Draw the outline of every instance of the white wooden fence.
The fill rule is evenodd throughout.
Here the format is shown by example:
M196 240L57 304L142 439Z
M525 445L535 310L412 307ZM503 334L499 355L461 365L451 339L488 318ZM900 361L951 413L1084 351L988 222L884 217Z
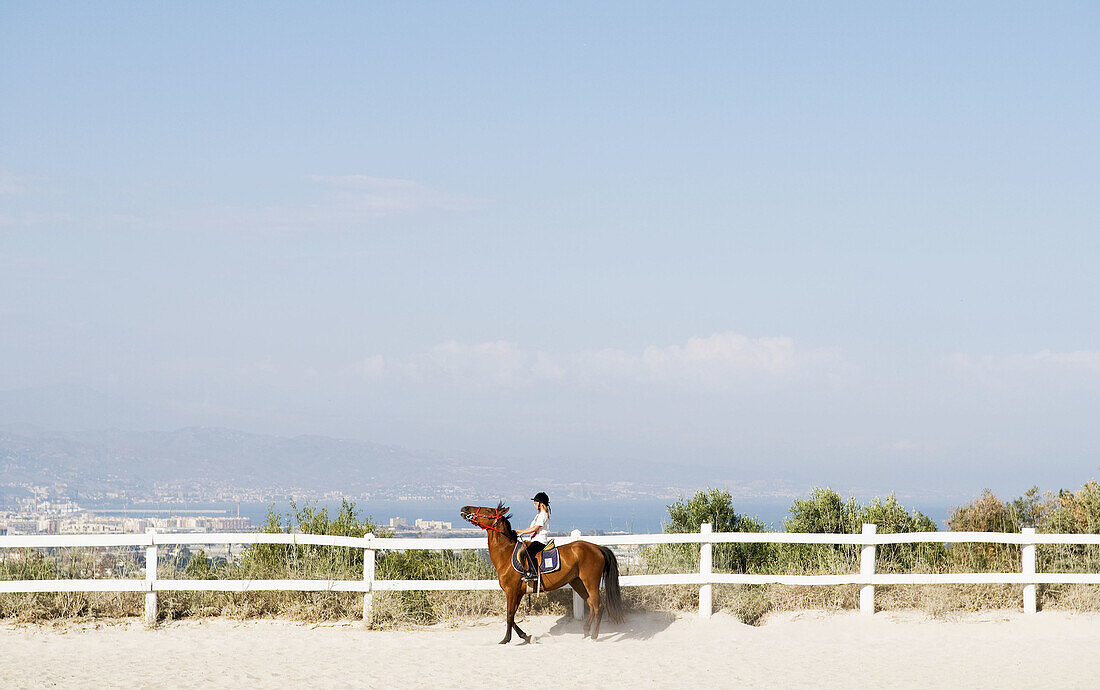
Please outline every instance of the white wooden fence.
M870 616L874 611L874 586L879 585L975 584L1021 584L1025 613L1036 612L1036 584L1100 584L1100 574L1058 573L1036 573L1035 547L1039 544L1079 544L1100 545L1100 535L1078 534L1039 534L1029 528L1020 533L962 532L934 532L877 534L875 524L864 524L862 534L768 533L713 532L710 524L702 524L699 533L586 536L584 540L603 545L700 544L700 572L650 575L624 575L619 579L622 586L687 584L700 586L700 616L711 616L713 584L860 585L860 613ZM0 580L0 592L145 592L145 623L154 625L157 611L157 591L329 591L362 592L364 621L371 621L373 592L423 590L497 590L497 580L376 580L375 575L376 550L463 550L487 548L486 538L385 538L368 535L362 538L292 533L158 533L152 530L144 534L0 536L0 548L57 548L134 546L146 548L145 579ZM165 545L208 545L213 544L267 544L332 546L362 549L364 556L363 580L178 580L157 578L158 547ZM790 575L718 573L712 572L714 543L848 544L861 546L859 573L834 575ZM1019 544L1022 548L1020 573L876 574L874 553L878 544L963 543ZM559 546L582 537L576 529L569 537L557 537ZM582 617L583 602L574 594L574 617Z

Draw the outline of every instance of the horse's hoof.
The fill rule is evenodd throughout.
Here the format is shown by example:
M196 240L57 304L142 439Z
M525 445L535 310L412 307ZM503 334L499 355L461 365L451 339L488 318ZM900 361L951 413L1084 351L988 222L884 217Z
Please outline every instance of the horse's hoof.
M510 640L506 638L506 639L501 640L498 644L499 644L503 645L508 643Z
M523 643L524 645L529 644L532 642L533 636L531 635L527 635L523 637L524 641Z

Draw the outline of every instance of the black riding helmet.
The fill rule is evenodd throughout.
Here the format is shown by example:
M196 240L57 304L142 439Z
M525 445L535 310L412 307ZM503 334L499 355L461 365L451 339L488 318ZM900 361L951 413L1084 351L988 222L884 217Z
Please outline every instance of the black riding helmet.
M550 503L548 495L544 492L539 491L531 500L541 502L549 507Z

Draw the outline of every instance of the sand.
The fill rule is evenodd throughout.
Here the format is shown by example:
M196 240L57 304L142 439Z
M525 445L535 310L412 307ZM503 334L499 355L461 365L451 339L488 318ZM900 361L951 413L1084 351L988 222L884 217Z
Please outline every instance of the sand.
M496 620L412 630L364 630L357 623L308 625L282 621L235 621L219 619L165 623L150 632L134 621L0 627L0 687L109 686L128 687L212 685L218 687L529 687L536 676L542 689L588 685L611 687L728 687L732 685L783 687L1087 687L1100 682L1100 618L1091 614L990 612L934 620L917 613L880 613L869 620L854 613L804 612L772 616L763 626L751 627L721 613L708 621L657 614L632 614L624 625L605 625L599 642L583 639L579 622L551 616L529 618L520 624L537 637L532 645L499 646L504 624Z

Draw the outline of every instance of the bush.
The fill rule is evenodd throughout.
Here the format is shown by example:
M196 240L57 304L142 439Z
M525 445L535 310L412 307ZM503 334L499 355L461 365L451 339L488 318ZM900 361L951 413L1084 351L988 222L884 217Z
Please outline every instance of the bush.
M1042 531L1054 533L1100 534L1100 484L1092 479L1076 492L1060 490L1057 497L1050 497L1043 507L1040 525ZM1092 545L1051 545L1038 547L1038 558L1040 570L1050 572L1100 572L1100 549Z
M987 489L973 501L965 505L956 507L948 519L947 524L953 532L1012 532L1019 533L1023 527L1034 527L1036 514L1038 509L1031 499L1037 499L1038 489L1033 489L1019 499L1010 503L1004 503L991 491Z
M809 499L796 499L789 510L790 517L783 522L787 532L815 533L837 533L846 534L855 533L862 530L862 525L859 519L860 507L854 498L842 499L837 492L829 488L814 487Z
M1094 480L1090 480L1077 493L1062 489L1056 498L1050 500L1036 522L1040 522L1044 532L1066 533L1100 534L1100 485Z
M663 530L667 533L698 533L702 523L710 523L714 532L767 532L766 526L758 520L738 513L733 508L731 494L727 491L709 489L697 492L688 502L682 498L668 506L670 520ZM771 560L772 544L715 544L713 551L713 565L715 570L721 572L749 572L766 564ZM691 544L676 545L661 545L642 549L642 557L651 573L673 570L697 570L699 566L699 546Z
M30 549L23 549L14 556L0 560L0 580L50 580L59 578L57 564L52 560L47 558L42 552Z
M665 527L665 532L672 533L698 532L702 523L711 523L713 532L753 532L758 533L767 531L767 526L757 519L735 512L732 502L732 496L728 491L710 489L697 492L687 503L682 498L668 507L670 522ZM770 561L770 544L741 544L718 544L713 548L715 569L728 572L747 572Z
M938 531L934 520L915 510L909 512L897 500L892 493L887 499L883 500L876 497L868 504L860 507L859 516L860 532L864 523L875 524L879 534L889 534ZM923 544L887 544L878 546L876 552L876 569L880 572L903 572L915 570L919 567L927 571L928 568L937 569L946 561L946 549L942 543L925 543Z
M1007 504L986 488L979 496L967 504L953 509L948 521L949 529L955 531L1020 533L1024 526L1034 525L1041 515L1038 489L1034 487L1023 496ZM997 570L1002 571L1018 570L1020 563L1020 548L1015 545L961 543L951 545L950 558L953 569L969 571Z
M332 546L259 544L246 549L237 567L245 579L360 579L363 574L363 550ZM376 551L375 571L377 579L398 580L443 579L495 579L496 571L486 559L475 552L408 550L406 551ZM386 538L392 534L368 518L361 518L354 504L345 500L333 518L326 509L307 504L301 507L292 503L292 512L284 523L280 515L271 510L261 531L361 537L369 533ZM375 607L380 613L376 623L412 622L425 624L438 622L441 593L410 591L383 594L384 604ZM295 596L300 600L320 602L326 617L356 616L361 614L361 596L354 594L332 593L288 593L279 594ZM233 568L228 568L217 577L232 577ZM473 597L474 609L481 605L477 595Z
M187 563L183 571L183 576L187 579L209 580L213 579L217 579L215 567L202 549L197 554L193 555Z
M860 534L864 523L874 523L881 534L936 531L937 527L933 520L915 510L909 513L892 494L884 500L877 497L864 506L852 497L844 499L835 491L829 488L815 487L808 499L796 499L789 510L790 516L784 523L787 532ZM819 545L791 544L781 551L784 569L791 572L821 571L828 572L849 572L858 566L859 547L854 545ZM943 561L943 545L900 544L879 546L876 553L876 568L881 571L898 571L911 570L915 565Z
M307 545L255 544L245 550L238 565L244 579L353 579L362 577L363 550L337 546ZM334 518L330 518L327 507L319 509L308 503L300 507L292 502L292 512L284 525L281 515L271 509L260 531L268 533L284 533L297 532L307 534L360 537L370 533L380 536L388 536L389 532L377 526L368 518L360 518L354 504L344 499Z

